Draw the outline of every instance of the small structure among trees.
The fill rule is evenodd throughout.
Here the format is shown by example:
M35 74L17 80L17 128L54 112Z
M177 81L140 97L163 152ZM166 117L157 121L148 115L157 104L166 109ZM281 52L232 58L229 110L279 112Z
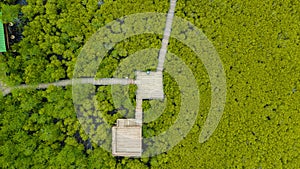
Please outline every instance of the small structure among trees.
M6 44L5 31L4 26L2 20L2 12L0 12L0 52L6 52Z

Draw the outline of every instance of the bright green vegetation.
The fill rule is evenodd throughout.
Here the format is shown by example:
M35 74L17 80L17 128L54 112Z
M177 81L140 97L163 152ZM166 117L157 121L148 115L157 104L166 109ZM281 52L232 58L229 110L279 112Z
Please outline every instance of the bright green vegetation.
M6 52L5 35L3 24L2 17L2 12L0 12L0 52Z
M18 14L20 10L20 6L18 5L13 5L1 4L1 10L3 14L2 19L3 23L13 22L14 20L18 18Z
M300 2L296 1L244 0L225 1L221 0L193 0L185 2L178 0L175 15L191 22L202 30L218 51L227 75L227 101L224 114L218 128L207 142L200 144L198 138L210 106L210 87L209 78L203 64L189 48L174 39L170 41L169 50L178 56L189 66L196 77L200 92L200 110L195 124L185 139L168 152L154 157L141 159L115 158L91 141L81 127L77 119L72 100L72 87L51 87L46 90L15 90L0 100L0 168L151 168L219 168L300 168L300 143L299 104L300 94L300 56L299 44L300 34ZM25 84L35 84L43 82L51 82L61 79L72 78L73 71L77 56L83 46L98 28L115 19L125 15L142 12L168 12L168 1L147 1L107 0L98 8L97 1L87 0L73 0L69 1L57 0L42 1L38 0L28 0L28 5L20 7L24 17L28 18L28 23L24 28L22 41L12 46L16 53L8 52L0 58L1 67L7 74L1 80L10 85ZM161 36L147 34L130 38L118 44L105 58L96 76L101 77L111 77L113 72L100 70L115 70L120 61L136 51L147 48L159 48ZM167 103L167 111L156 120L145 125L143 133L145 137L159 134L168 128L176 118L178 107L175 103L180 102L180 96L176 95L178 87L167 73L164 78L166 95L174 99ZM112 124L116 118L121 118L122 109L115 110L109 87L97 87L97 97L105 118ZM135 87L130 86L130 98L133 105ZM145 101L144 108L148 109L149 104Z

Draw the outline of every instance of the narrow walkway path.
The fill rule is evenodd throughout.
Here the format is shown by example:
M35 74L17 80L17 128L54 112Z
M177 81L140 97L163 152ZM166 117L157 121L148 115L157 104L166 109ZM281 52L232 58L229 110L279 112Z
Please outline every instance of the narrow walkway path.
M141 125L142 125L143 116L142 103L142 99L136 99L136 103L135 118L137 123Z
M169 38L171 33L171 29L174 16L175 6L176 8L176 1L178 0L170 0L170 7L167 15L166 24L162 41L162 45L160 50L159 52L159 56L157 70L158 71L162 72L163 70L164 61L166 56L168 44L169 42Z
M52 85L55 86L65 86L72 85L73 83L73 82L81 84L85 84L102 85L115 85L117 84L122 85L135 84L135 80L131 79L113 78L93 79L95 78L81 78L74 80L76 79L63 80L51 83L45 83L37 85L25 85L23 84L16 87L6 88L0 86L4 96L10 93L12 89L16 89L16 88L20 89L24 88L28 88L45 89Z
M78 82L81 84L86 84L103 85L115 85L117 84L122 85L135 84L135 80L133 79L114 78L104 78L100 79L88 78L79 78L81 79L77 79L77 80L73 79L74 82L78 80Z

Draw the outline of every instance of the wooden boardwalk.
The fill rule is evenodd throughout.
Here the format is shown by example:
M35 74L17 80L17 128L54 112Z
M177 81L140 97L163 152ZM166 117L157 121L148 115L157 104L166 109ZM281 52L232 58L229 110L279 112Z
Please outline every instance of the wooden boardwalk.
M135 119L117 119L117 126L113 127L112 132L112 154L115 156L141 156L142 152L142 128L143 116L142 103L143 99L162 99L164 98L162 78L162 72L144 72L136 71L136 78L135 83L138 88L136 92L136 100Z
M112 154L115 156L125 156L129 157L132 156L136 156L140 157L142 154L142 126L143 116L142 103L143 99L164 99L163 86L163 78L162 73L164 65L165 58L167 53L167 48L171 31L172 23L176 4L176 0L170 0L170 8L167 17L166 24L162 41L162 45L159 53L158 60L158 64L156 72L136 72L136 78L135 83L138 88L136 94L136 100L135 119L130 119L135 121L135 123L127 121L125 124L133 124L125 126L118 122L117 121L117 126L113 127L112 132Z
M142 99L136 99L136 105L135 114L135 118L137 123L142 126L143 115L142 104Z
M158 64L156 72L136 72L136 80L132 79L112 78L104 78L100 79L88 78L82 78L66 80L63 80L51 83L45 83L37 85L22 85L15 87L10 88L3 86L0 81L0 88L2 91L4 96L10 93L12 89L32 88L41 89L45 89L51 86L65 86L79 84L107 85L123 85L136 84L138 88L136 95L136 100L135 119L118 119L116 125L112 129L112 154L115 156L125 156L129 157L134 156L140 157L142 154L142 126L143 116L142 103L143 99L164 99L163 86L163 77L162 73L164 65L165 58L167 53L167 49L169 41L176 3L176 0L170 0L170 7L167 15L166 24L163 36L161 50L160 48L158 59Z
M92 78L80 78L76 79L62 80L56 82L50 83L46 83L35 85L24 85L24 84L14 87L9 88L7 87L1 87L3 85L0 85L1 89L4 96L10 93L12 89L21 89L28 88L45 89L49 87L50 86L66 86L76 84L84 84L103 85L117 85L115 84L124 85L135 84L135 80L133 79L112 78L110 78L96 79Z
M78 79L74 79L72 80L73 84L74 82L76 83L78 82L80 84L85 84L102 85L124 85L135 84L135 80L133 79L114 78L104 78L100 79L86 78L80 78L77 80Z
M165 59L167 53L167 49L169 41L169 36L170 38L172 24L174 16L176 4L176 0L170 0L170 7L167 15L166 24L162 41L162 45L160 51L159 50L158 62L157 71L163 71L163 67Z

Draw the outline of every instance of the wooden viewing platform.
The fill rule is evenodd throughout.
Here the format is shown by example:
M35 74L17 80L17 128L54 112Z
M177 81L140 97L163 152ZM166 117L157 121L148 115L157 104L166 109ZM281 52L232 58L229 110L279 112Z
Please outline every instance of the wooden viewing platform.
M136 100L135 119L117 119L117 126L112 128L112 154L115 156L125 156L132 157L136 156L140 157L142 153L142 117L143 119L142 100L145 99L162 99L164 98L162 78L162 72L144 72L136 71L136 78L135 83L138 88L136 94Z
M136 71L136 78L135 83L138 88L136 94L136 100L135 119L117 119L117 126L112 128L112 154L115 156L124 156L131 157L136 156L140 157L142 154L142 123L143 119L142 102L143 99L164 99L163 84L163 72L162 74L166 53L167 55L167 48L171 31L172 23L176 4L176 0L170 0L170 8L167 17L166 24L162 41L162 45L160 51L159 51L157 71L155 72L144 72Z
M136 98L139 99L162 99L164 98L163 87L162 76L162 72L141 72L137 71L136 73L136 77L135 84L137 85L138 89L137 88Z
M117 122L117 126L113 127L112 130L112 154L115 156L141 156L142 152L142 126L138 123L136 123L136 119L118 119Z

